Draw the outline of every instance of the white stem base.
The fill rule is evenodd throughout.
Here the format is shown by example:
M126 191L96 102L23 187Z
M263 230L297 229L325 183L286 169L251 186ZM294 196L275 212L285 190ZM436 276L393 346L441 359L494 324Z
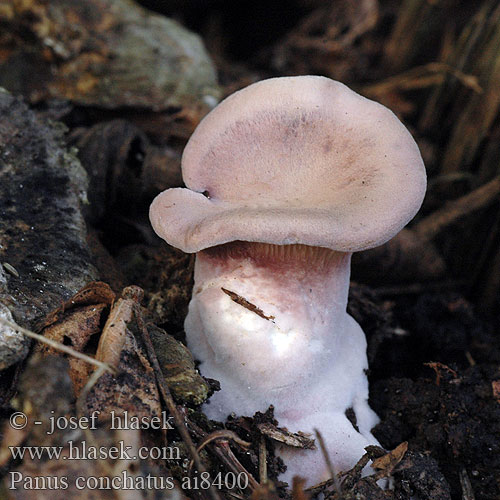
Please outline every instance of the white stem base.
M364 447L378 442L369 431L379 420L367 403L368 394L366 344L364 333L356 322L345 311L346 306L350 255L338 253L324 266L305 266L298 258L293 265L282 265L278 274L270 275L269 266L277 268L276 257L270 264L245 256L223 258L198 253L195 271L195 286L185 326L188 345L197 359L201 360L200 370L203 375L221 381L221 391L214 394L204 409L208 417L222 421L231 413L251 416L257 411L265 411L272 403L280 426L294 432L301 431L313 434L317 428L323 436L332 462L337 471L350 469L364 453ZM289 468L282 478L290 483L294 475L305 477L309 486L329 477L321 450L310 451L279 446L279 453ZM344 414L351 407L356 417L357 431Z

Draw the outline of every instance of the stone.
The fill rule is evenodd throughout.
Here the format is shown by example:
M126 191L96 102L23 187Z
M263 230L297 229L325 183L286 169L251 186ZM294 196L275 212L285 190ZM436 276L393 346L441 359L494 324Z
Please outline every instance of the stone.
M23 327L35 328L38 321L88 282L97 279L97 273L91 262L91 257L86 241L86 229L80 206L86 201L87 176L75 155L65 148L63 137L64 128L61 124L46 123L27 107L21 98L13 96L2 90L0 94L0 263L0 304L9 309L13 320ZM10 337L10 344L0 343L0 368L4 368L23 358L27 353L28 340L16 331L17 341ZM14 353L11 348L14 343L17 347Z

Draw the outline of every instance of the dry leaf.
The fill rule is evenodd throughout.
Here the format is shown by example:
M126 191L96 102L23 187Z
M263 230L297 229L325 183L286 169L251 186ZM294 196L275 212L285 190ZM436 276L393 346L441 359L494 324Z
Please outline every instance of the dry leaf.
M81 290L59 308L48 316L44 323L43 335L64 344L70 344L76 351L83 352L116 368L118 373L115 377L109 373L103 374L97 381L88 395L84 404L87 411L99 411L103 415L113 410L118 413L126 411L135 416L157 416L162 413L154 373L146 356L133 334L137 328L134 313L140 314L139 304L143 294L142 288L132 286L124 289L121 296L114 304L115 294L107 284L100 282L94 282ZM75 393L78 396L94 371L94 367L82 360L69 357L70 375ZM37 349L44 355L62 355L53 349L44 345ZM101 333L101 326L105 318L105 311L113 303L105 325ZM90 341L100 335L96 353L96 342Z
M106 322L100 338L95 358L116 368L120 362L120 358L126 339L126 332L128 324L132 322L135 308L139 303L140 299L136 300L133 298L125 298L129 290L141 290L137 287L128 287L123 291L124 298L120 298L113 307Z
M374 459L371 465L372 468L379 470L383 470L389 475L395 467L403 458L408 448L408 442L404 441L393 450L386 454L381 457Z
M45 328L42 333L45 337L66 345L73 347L76 351L87 353L86 347L91 340L92 336L100 334L103 315L105 310L108 306L105 304L96 304L73 309L65 313L60 313L58 321ZM78 395L95 368L85 361L74 357L68 356L68 360L70 365L70 375L76 395ZM45 355L60 355L62 354L46 344L38 344L37 351Z
M195 405L200 405L207 399L210 389L208 384L196 369L194 360L191 353L186 346L168 334L163 330L149 323L147 327L164 378L175 400L182 403L187 403Z
M102 304L111 305L115 299L115 294L107 283L98 282L92 282L80 290L68 300L55 310L47 315L39 326L39 330L41 330L60 320L62 316L65 312L81 306Z

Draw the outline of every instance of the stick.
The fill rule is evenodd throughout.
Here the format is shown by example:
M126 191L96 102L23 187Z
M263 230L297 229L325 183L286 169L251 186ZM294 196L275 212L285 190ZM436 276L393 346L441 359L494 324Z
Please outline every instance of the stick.
M455 200L449 202L416 224L412 229L422 240L429 241L435 237L442 229L460 218L486 206L495 201L500 199L500 176L496 176L492 180L469 193Z
M335 489L339 496L341 495L341 487L339 479L337 474L328 454L324 440L319 430L318 429L314 429L316 436L318 441L330 474L333 480Z
M248 488L253 492L255 490L259 488L259 484L255 479L243 466L232 452L226 441L217 441L210 443L209 447L213 452L226 467L235 474L244 473L246 474L249 480ZM188 420L188 424L192 432L200 439L205 439L208 435L193 422Z
M259 449L259 478L260 484L264 484L268 482L267 469L267 452L266 447L265 436L261 434L260 438Z
M173 417L177 429L188 449L190 455L196 466L197 470L201 473L208 472L201 460L182 418L178 411L169 389L165 381L157 358L154 349L150 336L138 306L135 306L135 316L142 335L155 376L161 395L170 413ZM210 482L210 486L208 492L212 500L221 500L217 492Z
M206 446L212 442L220 439L226 440L230 439L234 441L245 448L250 448L251 444L241 439L232 431L224 429L224 430L215 431L205 437L201 442L196 449L197 453L198 453ZM194 464L194 460L191 460L188 467L188 474L191 474L191 470Z

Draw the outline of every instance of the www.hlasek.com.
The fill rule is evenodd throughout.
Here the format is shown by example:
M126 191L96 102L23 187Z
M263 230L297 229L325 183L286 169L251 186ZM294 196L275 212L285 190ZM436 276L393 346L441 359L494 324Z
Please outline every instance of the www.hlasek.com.
M82 475L75 477L71 474L54 476L40 475L28 475L18 471L10 471L8 475L8 487L12 490L22 489L29 490L64 490L73 487L79 490L87 489L94 490L126 490L139 489L171 490L175 487L174 478L167 476L162 476L131 474L126 469L127 462L151 459L156 460L180 461L182 458L178 446L133 446L121 440L110 446L100 446L88 443L84 439L70 440L63 446L54 445L48 446L9 446L11 456L17 463L26 459L30 461L50 461L85 460L92 461L103 460L124 461L124 469L112 476ZM229 489L237 488L244 489L248 486L248 477L245 473L237 474L232 473L220 474L213 478L207 473L182 478L181 485L183 489L206 489L211 486ZM118 414L111 412L109 426L111 430L138 429L173 429L172 418L163 413L161 417L153 416L149 418L130 416L125 412ZM70 429L93 430L97 429L98 411L87 417L50 416L47 422L33 421L33 425L45 425L47 435L52 435L58 431ZM24 429L28 424L28 416L21 412L16 412L10 416L10 425L15 429Z
M22 460L26 457L32 460L44 460L48 459L53 460L105 460L109 459L114 460L145 460L149 458L156 460L181 460L179 448L175 446L151 447L144 446L136 449L132 446L127 444L123 441L118 441L114 446L102 446L88 445L85 440L75 442L71 440L64 446L8 446L14 460Z

